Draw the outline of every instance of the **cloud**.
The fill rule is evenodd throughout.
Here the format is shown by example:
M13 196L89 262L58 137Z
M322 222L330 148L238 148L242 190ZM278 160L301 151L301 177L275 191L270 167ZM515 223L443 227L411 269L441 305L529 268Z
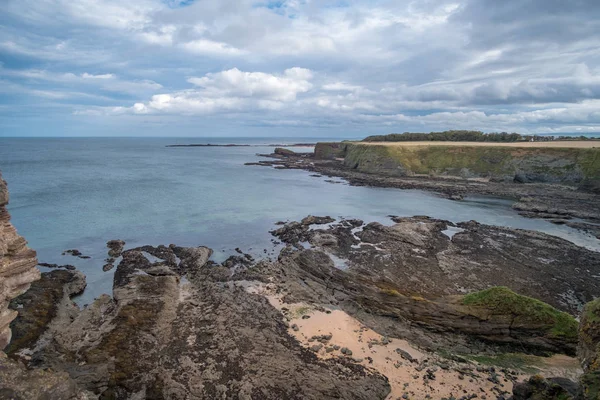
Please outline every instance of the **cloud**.
M206 54L220 56L234 56L239 55L246 54L246 52L242 50L236 48L226 43L214 41L206 39L198 39L192 41L181 44L181 47L188 51L192 53L199 54Z
M221 129L260 126L283 135L288 127L320 127L335 135L354 129L367 132L466 128L536 132L592 132L600 122L595 108L600 100L600 3L594 0L579 0L574 2L467 0L390 0L342 2L335 0L310 1L202 0L6 0L0 3L0 56L4 63L0 70L3 85L0 114L20 118L9 109L41 100L61 106L46 116L51 125L75 114L84 122L99 116L129 121L169 118L174 125L189 126L193 118L206 118Z
M105 109L109 113L117 113L130 112L136 114L163 113L172 114L203 114L223 112L243 112L254 109L271 110L281 109L287 103L295 101L298 95L309 91L313 85L309 82L313 76L310 70L295 67L286 70L281 74L272 74L260 72L245 72L235 68L215 73L209 73L202 77L192 77L187 80L198 88L169 93L155 94L147 103L137 103L129 108Z
M189 78L188 81L193 84L202 88L204 93L213 97L238 97L264 99L284 102L294 100L299 93L304 93L311 89L312 85L309 81L312 77L312 72L307 69L295 67L290 69L285 70L283 74L277 75L259 72L243 72L236 68L216 73L211 73L201 78Z

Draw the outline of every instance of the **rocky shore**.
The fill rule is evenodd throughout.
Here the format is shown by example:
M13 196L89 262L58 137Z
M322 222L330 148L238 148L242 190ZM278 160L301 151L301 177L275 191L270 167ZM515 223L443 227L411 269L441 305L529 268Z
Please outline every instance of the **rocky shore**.
M12 328L12 340L0 357L0 398L45 399L463 399L599 399L600 321L599 295L600 254L559 238L538 232L484 225L471 220L458 223L423 216L391 217L388 224L310 215L299 221L278 222L271 233L282 248L275 260L253 258L242 249L220 264L211 260L213 251L208 247L148 246L129 248L122 239L107 242L105 273L114 268L113 290L80 309L72 299L86 288L85 275L67 265L42 264L53 267L52 271L38 275L35 254L9 223L6 186L1 180L3 226L2 281L6 313L12 320L3 327L7 344ZM276 165L322 171L343 167L316 163L310 156L278 151ZM86 257L75 248L67 254Z
M343 158L330 157L326 155L319 156L319 152L311 153L275 153L261 155L270 159L245 164L270 167L278 169L300 169L308 171L315 175L343 179L352 185L424 190L455 200L460 200L467 196L478 195L500 197L514 200L513 208L526 217L548 219L558 223L568 223L573 217L590 221L578 222L578 229L586 229L593 232L595 236L600 236L598 224L600 220L600 195L591 191L579 190L569 185L535 182L527 183L498 181L481 178L463 178L455 176L428 175L424 176L402 176L363 171L349 167Z
M104 295L80 311L69 299L86 285L80 272L61 269L44 274L31 290L10 304L21 313L13 323L15 339L6 351L17 362L6 360L4 376L13 394L26 394L29 386L15 378L46 371L35 379L60 383L59 390L69 390L71 398L247 398L252 399L337 398L370 399L505 398L547 384L528 380L533 372L560 377L563 387L585 388L577 383L582 371L575 356L579 345L585 369L595 368L594 345L598 342L594 317L586 319L581 340L576 319L579 305L599 295L597 287L590 283L600 272L598 255L560 239L539 233L486 226L471 222L456 224L424 217L394 218L391 225L309 216L303 220L279 225L272 233L286 245L276 261L253 260L242 253L218 265L210 260L213 251L207 247L146 246L123 250L123 241L109 241L109 254L122 257L116 268L112 296ZM534 243L542 250L536 256L524 250ZM581 271L581 276L565 273L564 269ZM479 247L476 257L468 248ZM549 262L539 264L540 256Z

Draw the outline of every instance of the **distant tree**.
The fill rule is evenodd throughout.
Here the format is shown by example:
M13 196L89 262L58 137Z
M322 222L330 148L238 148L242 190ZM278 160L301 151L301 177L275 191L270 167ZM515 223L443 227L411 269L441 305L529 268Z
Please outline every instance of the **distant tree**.
M405 132L401 134L394 133L386 135L375 135L365 138L364 141L371 142L377 142L381 141L386 142L413 141L454 141L477 142L508 142L527 141L529 137L524 137L517 133L509 133L505 132L497 133L485 133L480 131L458 130L450 130L450 131L423 133L415 133Z

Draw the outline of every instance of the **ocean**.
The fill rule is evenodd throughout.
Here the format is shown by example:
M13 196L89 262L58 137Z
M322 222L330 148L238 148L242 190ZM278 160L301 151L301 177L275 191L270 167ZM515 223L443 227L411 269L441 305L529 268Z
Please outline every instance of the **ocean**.
M13 224L37 252L39 262L76 265L87 277L88 287L76 300L81 305L86 304L102 293L111 293L113 273L101 270L107 256L106 241L113 239L126 240L126 249L142 245L175 244L186 246L208 246L214 250L213 261L222 262L238 248L257 257L276 257L278 249L272 242L270 232L278 221L298 220L310 214L360 219L390 224L389 215L409 216L426 215L456 222L474 220L482 223L542 231L600 251L600 240L563 225L559 226L543 220L523 218L511 208L512 200L476 197L454 202L423 191L350 186L336 177L333 184L325 181L331 178L310 176L309 172L297 170L278 170L268 167L243 165L261 159L256 153L272 153L271 143L311 143L324 138L33 138L22 139L2 138L0 142L0 168L10 190L10 210ZM187 143L240 144L265 145L248 147L166 147L166 145ZM82 259L60 253L68 249L78 249L91 259ZM292 148L297 151L311 151L311 148Z

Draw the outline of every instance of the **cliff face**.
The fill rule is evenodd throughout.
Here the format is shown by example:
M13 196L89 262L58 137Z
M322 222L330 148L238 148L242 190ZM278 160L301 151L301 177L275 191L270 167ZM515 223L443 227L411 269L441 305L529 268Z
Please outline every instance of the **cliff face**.
M600 297L594 301L587 304L584 309L581 316L580 331L580 337L578 350L578 354L584 370L584 374L581 379L582 389L582 398L588 400L596 400L600 399Z
M36 267L37 263L36 252L28 247L25 239L18 234L10 222L10 216L6 208L9 198L6 184L0 173L0 350L4 349L11 339L11 332L9 324L17 316L17 312L8 308L10 300L22 294L29 289L31 282L40 278L40 272Z
M357 143L318 143L315 149L315 157L323 159L344 158L344 166L363 172L394 176L412 176L416 175L443 176L466 178L486 178L494 181L559 183L577 186L589 191L600 192L600 148L526 148L490 146L446 146L442 145L420 146L385 145L368 145Z

